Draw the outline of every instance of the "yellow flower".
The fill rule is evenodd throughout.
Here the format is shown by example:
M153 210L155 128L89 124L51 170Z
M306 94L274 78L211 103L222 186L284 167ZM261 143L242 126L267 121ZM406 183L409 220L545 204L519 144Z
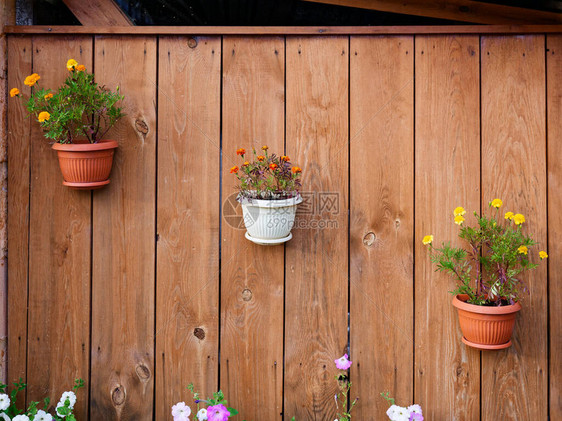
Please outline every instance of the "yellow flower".
M497 198L490 202L490 206L497 208L500 208L503 204L502 200Z
M465 220L465 218L461 215L456 215L454 219L455 224L460 225L462 225Z
M525 222L525 218L524 215L520 214L516 214L513 216L513 220L516 225L519 225Z
M79 71L85 71L86 69L85 65L79 64L81 65L76 66L76 70Z
M50 119L50 114L48 112L44 111L40 113L39 113L38 117L38 121L41 122L43 122Z
M48 100L46 99L49 99L53 97L53 94L51 93L49 93L45 95L44 98L44 99Z
M518 251L518 253L522 254L527 255L528 251L528 248L525 246L523 245L519 247L517 251Z
M544 259L548 258L548 254L544 251L540 251L539 254L539 256L541 260Z
M453 211L455 217L460 215L461 216L465 214L466 212L464 208L459 206L454 209L454 213Z
M263 145L261 149L265 151L268 150L268 146L266 145L264 145L264 147Z
M512 212L506 212L504 217L507 221L507 219L512 220L514 216L514 213Z
M16 96L20 94L20 92L18 88L12 88L10 91L10 97L12 97Z
M424 245L430 245L433 241L433 235L427 235L425 236L424 236L422 241Z
M25 78L24 83L26 85L31 87L35 85L35 84L40 78L40 77L37 73L33 73Z
M76 60L72 59L69 59L66 64L67 70L71 71L75 70L75 68L78 64Z

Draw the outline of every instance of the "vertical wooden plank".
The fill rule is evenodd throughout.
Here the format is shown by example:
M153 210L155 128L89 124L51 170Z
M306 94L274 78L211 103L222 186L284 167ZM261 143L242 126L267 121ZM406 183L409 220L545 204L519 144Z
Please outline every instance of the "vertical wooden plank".
M480 210L479 67L479 38L475 36L418 36L415 41L416 88L415 93L415 317L415 401L423 406L426 419L479 420L480 352L462 345L456 312L451 304L452 297L450 292L457 284L447 274L435 272L426 247L421 243L424 235L433 233L436 245L445 242L461 245L458 235L458 228L453 222L453 209L458 206L464 206L468 214L467 222L473 223L470 213Z
M294 415L299 419L333 419L336 412L334 401L335 386L334 376L336 371L334 361L347 350L348 276L348 83L348 37L292 37L287 39L287 57L286 88L287 92L286 139L287 153L303 170L303 191L312 192L316 207L313 212L299 215L303 229L294 230L294 237L286 246L286 331L285 413L288 419Z
M185 37L161 37L159 42L158 168L157 249L156 364L156 419L167 419L172 405L187 398L185 388L191 381L205 397L217 390L218 373L219 317L219 197L217 193L220 183L220 99L221 39L217 37L192 39Z
M27 112L21 98L10 98L8 104L8 245L10 252L8 268L8 367L7 379L9 383L21 378L26 380L27 340L28 251L29 227L30 138L31 121L25 117ZM23 84L25 77L32 73L32 37L9 36L8 41L8 90L17 87L27 99L32 89ZM25 399L23 393L17 403L23 406Z
M352 37L350 47L350 233L350 294L351 349L354 359L351 374L355 394L362 398L354 416L360 419L370 419L375 414L384 414L388 406L383 399L363 399L372 395L375 390L387 390L400 402L411 402L413 395L413 222L414 178L413 170L414 88L413 37Z
M28 400L40 400L47 396L52 397L54 406L61 393L73 386L74 379L79 377L88 382L90 333L90 255L91 233L91 193L82 191L75 191L64 186L56 155L32 116L29 258L28 362ZM48 36L35 36L33 40L33 71L41 76L40 86L57 89L68 75L65 62L72 57L90 69L92 65L92 38L69 36L53 38ZM83 393L76 405L76 415L84 419L87 415L87 393Z
M111 176L111 184L94 195L93 218L92 357L91 419L134 420L151 420L153 413L155 289L155 253L156 75L156 39L152 37L118 36L98 36L95 42L95 67L97 80L113 89L118 85L125 98L124 102L126 115L108 137L117 140L119 144Z
M559 236L562 231L562 194L562 128L562 34L547 35L547 123L548 131L547 136L548 194L548 253L550 257L549 264L549 287L550 365L550 420L562 419L562 267L559 263L562 259L562 245L559 240Z
M221 356L220 385L226 392L230 403L249 419L278 419L282 411L283 341L284 248L280 246L266 247L253 244L244 238L244 231L225 218L222 222L221 285ZM236 179L228 170L234 165L240 165L240 159L235 152L237 148L243 147L251 154L252 147L260 151L261 145L268 145L271 152L283 152L284 130L284 40L280 37L262 37L258 38L224 37L223 42L223 141L222 181L223 202L237 196L234 187Z
M546 248L546 170L545 85L545 37L532 35L504 37L498 36L484 36L481 43L482 59L482 203L499 196L504 201L505 209L524 214L527 221L524 228L538 242ZM547 351L547 265L543 264L536 270L522 276L531 293L524 299L523 308L517 318L512 346L506 350L482 353L482 420L547 419ZM539 261L536 250L530 257L532 261Z

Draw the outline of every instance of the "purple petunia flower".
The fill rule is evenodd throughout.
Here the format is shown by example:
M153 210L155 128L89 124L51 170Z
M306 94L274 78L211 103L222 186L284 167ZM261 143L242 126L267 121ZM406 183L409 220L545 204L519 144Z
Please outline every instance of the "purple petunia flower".
M223 405L222 404L218 404L218 405L211 406L207 408L207 413L208 421L227 421L230 415L231 415L227 408Z
M352 364L352 362L348 360L348 354L346 354L340 358L335 360L336 367L341 370L347 370Z
M410 416L409 421L423 421L424 419L423 415L418 413L411 413Z

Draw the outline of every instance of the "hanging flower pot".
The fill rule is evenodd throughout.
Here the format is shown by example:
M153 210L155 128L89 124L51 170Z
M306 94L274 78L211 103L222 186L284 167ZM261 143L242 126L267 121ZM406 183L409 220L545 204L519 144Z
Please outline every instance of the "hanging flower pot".
M98 189L110 183L109 177L111 170L113 161L114 151L118 146L116 141L110 140L103 140L97 143L88 143L66 144L56 143L51 147L57 151L60 167L64 180L63 185L76 189Z
M124 114L116 104L123 99L117 86L116 93L94 82L94 74L87 72L85 66L77 63L73 58L66 63L68 76L62 86L55 91L39 87L40 75L34 73L25 78L24 84L33 88L33 92L25 104L30 115L35 116L44 132L46 138L55 142L52 147L57 151L59 163L64 180L63 184L75 189L97 189L108 184L113 160L114 151L117 147L117 142L110 140L101 140ZM18 88L11 88L10 97L22 97Z
M265 245L275 245L284 243L292 238L291 230L294 224L297 207L302 200L298 190L301 186L300 179L301 169L291 164L289 157L285 155L279 156L268 153L268 147L263 145L260 155L253 149L253 161L245 160L241 166L233 166L230 171L239 179L239 192L238 199L242 206L245 226L247 230L245 237L256 244ZM244 159L247 151L242 148L235 152Z
M273 245L282 243L288 241L292 238L291 230L294 224L295 217L298 204L302 202L302 198L300 196L287 199L269 200L248 199L242 198L241 201L245 226L247 230L246 238L255 243L265 245Z
M470 296L464 294L460 294L453 297L453 306L458 309L459 322L463 336L462 341L467 345L478 349L487 350L494 350L507 348L511 346L511 337L514 329L516 314L521 310L521 306L517 301L515 304L503 306L486 306L470 304L466 302Z

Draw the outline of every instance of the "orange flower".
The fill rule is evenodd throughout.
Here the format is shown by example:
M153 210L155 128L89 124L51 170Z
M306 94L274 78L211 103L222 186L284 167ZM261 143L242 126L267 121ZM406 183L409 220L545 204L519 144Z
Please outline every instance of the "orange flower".
M38 116L38 120L39 122L43 122L49 120L50 118L50 114L48 112L44 111L42 112L40 112Z
M33 73L25 78L24 83L26 85L31 87L35 85L35 84L40 78L40 77L37 73Z
M237 166L235 166L230 169L230 173L237 173L239 169L239 167Z
M261 156L257 156L258 161L262 161L266 158L265 157L260 155Z
M263 145L261 149L265 151L268 150L268 146L266 145L264 145L264 147Z
M53 94L51 93L49 93L45 95L44 98L44 99L48 100L46 99L49 99L53 97Z
M284 155L283 157L282 155L280 159L283 161L288 162L290 161L290 158L289 157Z
M248 166L249 164L249 162L247 161L245 161L242 166Z
M236 153L238 154L236 155L244 156L246 152L247 151L243 148L239 148L241 149L237 149Z
M274 163L271 163L269 166L269 167L273 172L276 168L277 170L278 165Z
M85 71L86 69L85 65L81 64L77 66L76 65L76 70L79 71Z
M294 166L291 169L291 170L294 174L301 173L302 171L300 167Z
M10 91L10 97L12 97L16 96L20 94L20 92L18 88L12 88Z

